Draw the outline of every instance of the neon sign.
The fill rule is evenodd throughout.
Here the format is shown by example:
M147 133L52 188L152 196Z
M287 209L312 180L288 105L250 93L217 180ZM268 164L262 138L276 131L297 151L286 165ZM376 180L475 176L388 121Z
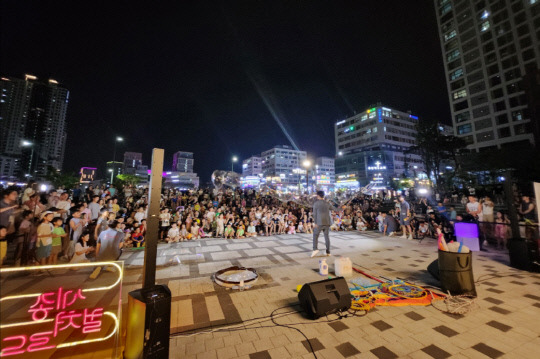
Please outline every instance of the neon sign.
M367 169L370 170L386 170L386 166L384 165L381 166L381 162L377 161L375 162L375 166L368 166Z
M116 340L105 342L113 337L117 338L119 331L118 313L106 310L112 305L117 306L115 310L119 310L122 273L123 267L115 262L99 262L97 263L87 263L25 267L1 269L3 293L15 294L1 297L1 324L0 357L33 358L39 353L39 357L50 357L56 355L71 355L70 351L59 354L59 350L90 343L102 342L100 349L115 351L118 344ZM86 279L91 267L108 267L107 274L99 279L100 286L86 287L87 281L77 279ZM40 270L46 270L54 278L58 272L58 279L50 281L49 278L39 281L31 281L21 288L20 282L25 276L20 274L33 273ZM69 288L57 283L65 283L82 282L81 287ZM118 301L103 301L103 294L110 299L118 294ZM86 348L89 354L94 351L95 347ZM77 355L83 354L85 350L77 349ZM72 269L66 275L65 268ZM95 293L103 290L106 293ZM103 283L112 280L112 283Z

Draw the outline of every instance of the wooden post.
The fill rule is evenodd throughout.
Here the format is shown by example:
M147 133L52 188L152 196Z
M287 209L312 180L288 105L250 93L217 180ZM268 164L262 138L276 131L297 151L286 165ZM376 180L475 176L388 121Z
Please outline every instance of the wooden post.
M164 157L164 149L153 148L152 159L150 185L148 202L147 217L147 230L145 238L145 250L143 274L143 289L147 289L152 288L155 283L157 248L159 233L159 222L162 182L162 177Z

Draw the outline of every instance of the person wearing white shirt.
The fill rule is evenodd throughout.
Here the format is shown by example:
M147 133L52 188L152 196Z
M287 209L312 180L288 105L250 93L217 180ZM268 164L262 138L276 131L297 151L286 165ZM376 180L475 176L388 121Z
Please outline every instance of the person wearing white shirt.
M168 231L166 240L168 243L179 242L180 238L180 231L175 222L174 221L171 225L171 227Z
M141 223L142 220L146 218L146 214L144 210L144 207L140 206L142 207L139 207L138 211L135 215L134 217L137 222Z
M63 219L66 219L70 212L71 207L71 203L68 197L68 194L64 192L64 193L61 194L60 199L57 204L57 208Z
M85 263L90 261L86 256L87 253L94 251L94 247L91 247L87 245L90 235L89 231L85 230L81 235L75 245L74 254L69 263Z

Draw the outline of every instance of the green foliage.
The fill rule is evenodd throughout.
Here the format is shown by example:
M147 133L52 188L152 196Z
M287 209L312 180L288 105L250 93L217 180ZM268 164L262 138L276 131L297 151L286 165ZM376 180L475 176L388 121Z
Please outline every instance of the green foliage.
M121 175L117 175L116 178L117 179L123 182L124 185L137 185L140 181L140 177L139 177L135 175L127 174L119 174Z
M57 170L50 165L47 170L46 180L50 181L56 189L57 188L62 187L66 189L71 189L75 187L79 182L79 177L72 173L63 173Z
M456 171L460 169L461 165L458 158L459 152L465 148L466 144L462 139L454 136L447 136L442 134L436 121L423 120L418 123L417 128L416 145L409 148L405 153L415 153L420 155L424 165L425 171L430 181L432 180L431 176L432 172L438 188L445 187L445 180L441 172L441 165L444 160L453 160Z

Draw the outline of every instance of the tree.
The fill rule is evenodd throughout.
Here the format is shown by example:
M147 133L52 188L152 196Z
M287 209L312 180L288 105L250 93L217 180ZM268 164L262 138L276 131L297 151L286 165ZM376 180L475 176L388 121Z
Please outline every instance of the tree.
M417 125L416 145L409 148L405 153L415 153L421 156L427 177L433 186L432 174L439 189L443 187L445 182L441 171L441 166L444 160L453 160L455 170L461 167L458 158L459 152L465 148L466 144L462 139L454 136L442 134L439 125L436 121L422 120Z
M139 181L141 180L139 176L128 174L120 174L116 176L116 178L123 182L124 185L136 185L141 182Z
M57 170L54 167L50 166L47 169L47 175L45 176L46 180L50 181L56 189L57 188L62 187L66 189L71 189L75 187L75 185L79 184L79 177L72 173L63 173Z

